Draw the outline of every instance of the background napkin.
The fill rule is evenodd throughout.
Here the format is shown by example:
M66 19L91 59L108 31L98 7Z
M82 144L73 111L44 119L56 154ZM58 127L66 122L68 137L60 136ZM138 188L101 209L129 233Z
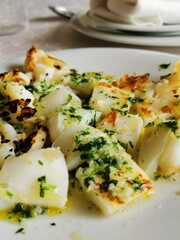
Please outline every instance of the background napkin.
M111 21L116 22L127 23L139 25L143 25L160 26L164 24L176 24L180 23L180 0L91 0L90 2L91 12L99 16Z

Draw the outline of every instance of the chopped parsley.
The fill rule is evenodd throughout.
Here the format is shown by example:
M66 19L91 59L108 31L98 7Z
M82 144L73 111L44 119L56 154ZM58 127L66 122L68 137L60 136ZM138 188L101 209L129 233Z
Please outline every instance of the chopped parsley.
M159 70L163 70L168 69L171 65L171 63L167 63L169 64L160 64L159 66Z
M59 112L66 116L70 116L69 117L74 119L76 121L80 122L82 120L82 116L78 115L77 113L78 111L76 110L78 109L73 106L68 107L70 108L61 108L60 107Z
M90 183L90 181L94 181L94 177L92 175L91 177L87 177L84 179L84 183L87 188L89 187Z
M171 129L173 133L174 132L175 133L178 128L178 121L174 120L170 120L172 121L168 121L162 122L158 125L161 126L165 126Z
M54 83L48 84L49 83L45 80L43 81L39 84L38 82L38 84L34 83L34 85L26 86L25 87L26 89L34 94L38 94L39 96L39 101L52 91L52 90L57 84L58 83Z
M107 142L105 138L101 137L100 137L93 139L93 140L86 143L84 143L80 142L78 147L75 149L73 150L76 151L93 151L93 150L102 148Z
M78 84L82 83L86 83L94 81L101 81L99 80L104 79L108 81L108 82L112 82L114 80L113 76L109 76L107 75L103 72L89 72L79 73L75 70L71 72L70 76L70 80L75 83Z
M42 161L40 160L38 160L39 165L42 165L40 166L44 165Z
M128 180L126 181L131 184L132 184L135 192L138 191L142 191L143 189L143 183L139 176L135 177L134 179Z
M133 143L130 141L128 142L131 148L133 149L134 146Z
M57 224L54 222L53 222L49 225L54 226Z
M15 232L15 234L22 233L20 234L25 234L25 232L24 228L20 228Z
M33 206L29 206L22 203L16 203L14 207L11 212L12 218L14 214L15 215L15 217L16 215L21 223L21 219L24 218L29 218L33 217Z
M110 136L114 135L115 133L115 131L108 129L104 129L104 132L108 134Z
M128 143L120 143L123 148L127 151L128 151Z
M29 218L33 218L37 216L37 215L41 215L45 213L46 208L34 205L29 205L18 202L19 203L16 203L12 209L8 211L8 219L14 222L14 221L20 223L25 219Z
M13 193L9 192L11 191L6 191L6 195L11 199L13 197Z
M56 186L47 184L46 181L46 176L45 175L40 177L37 179L37 180L40 186L40 190L39 194L41 198L44 198L45 196L45 192L48 190L53 190L57 187Z
M128 110L120 109L116 109L116 111L118 111L122 116L126 116L128 114Z
M83 83L87 83L89 80L86 75L86 73L82 73L82 74L76 72L72 72L70 75L70 80L75 83L78 84Z
M102 158L98 158L96 161L99 165L108 164L108 166L113 166L114 167L118 166L118 161L116 157L112 155L108 154L110 155L103 156Z
M72 95L70 94L68 94L66 105L67 104L72 100Z
M89 124L90 126L95 127L96 127L96 113L97 115L96 110L93 117L94 118L92 118L90 123Z
M145 127L150 127L155 125L154 120L153 122L149 122Z
M137 97L133 98L134 97L129 97L128 100L129 100L131 104L139 102L143 102L145 100L141 97Z

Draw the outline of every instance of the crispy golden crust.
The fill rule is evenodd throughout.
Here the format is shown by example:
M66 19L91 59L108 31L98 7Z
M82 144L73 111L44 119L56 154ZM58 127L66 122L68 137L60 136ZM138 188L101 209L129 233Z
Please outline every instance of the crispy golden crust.
M145 88L144 87L149 83L149 80L150 82L149 77L150 76L147 72L146 74L139 76L130 76L127 74L122 77L119 81L113 82L113 85L120 88L129 90L133 91L137 90L141 90Z
M26 83L26 80L24 78L24 74L18 69L13 69L15 70L11 70L7 72L0 74L0 81L1 81L10 82L8 81L13 82Z
M33 45L31 49L26 53L25 65L24 66L26 71L32 71L34 69L35 65L35 57L37 53L38 49Z
M112 127L115 127L115 123L117 118L118 113L116 111L112 111L114 112L111 112L107 115L106 120L108 123L112 125Z
M27 52L25 62L24 68L25 66L25 71L33 71L36 65L36 64L40 63L46 65L48 67L53 67L57 69L57 70L61 70L66 64L65 62L48 55L42 50L40 50L33 45L31 49Z

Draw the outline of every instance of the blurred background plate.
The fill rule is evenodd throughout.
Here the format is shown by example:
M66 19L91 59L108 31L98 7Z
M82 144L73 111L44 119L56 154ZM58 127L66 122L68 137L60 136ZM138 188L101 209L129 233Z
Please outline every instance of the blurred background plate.
M110 32L100 31L96 29L89 26L87 20L85 20L85 12L80 12L72 17L71 22L71 26L77 31L85 35L95 38L107 41L119 43L123 43L130 44L146 46L167 46L171 47L176 46L180 46L180 35L173 34L167 35L169 34L151 34L148 32L140 32L126 31ZM166 32L161 32L164 33Z
M137 32L150 33L168 33L179 32L180 35L180 24L176 24L157 26L138 25L133 24L121 23L117 23L109 21L101 17L96 15L90 11L85 11L81 13L81 14L94 21L97 25L99 24L103 24L103 25L113 29L117 29L127 31Z

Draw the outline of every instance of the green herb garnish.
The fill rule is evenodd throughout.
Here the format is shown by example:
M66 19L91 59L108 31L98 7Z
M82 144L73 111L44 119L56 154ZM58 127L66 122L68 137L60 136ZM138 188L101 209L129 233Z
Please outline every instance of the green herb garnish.
M43 163L41 160L40 160L38 160L39 165L41 165L42 167Z
M20 228L15 232L15 234L22 233L20 234L25 234L25 232L24 228Z
M39 184L40 184L40 193L39 191L40 197L44 198L45 196L45 191L50 190L52 190L56 188L56 186L47 184L46 181L46 176L44 176L46 175L42 176L37 179Z
M169 64L160 64L159 66L159 70L164 70L169 68L171 64L172 63L167 63Z

